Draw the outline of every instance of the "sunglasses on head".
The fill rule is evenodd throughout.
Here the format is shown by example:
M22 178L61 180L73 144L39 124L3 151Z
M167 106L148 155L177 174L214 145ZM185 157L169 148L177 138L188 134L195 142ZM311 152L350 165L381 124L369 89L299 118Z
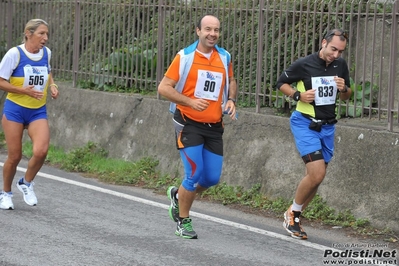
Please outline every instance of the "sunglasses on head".
M325 38L332 36L342 36L347 40L348 40L348 36L349 37L347 32L345 31L335 31L331 33L326 36Z

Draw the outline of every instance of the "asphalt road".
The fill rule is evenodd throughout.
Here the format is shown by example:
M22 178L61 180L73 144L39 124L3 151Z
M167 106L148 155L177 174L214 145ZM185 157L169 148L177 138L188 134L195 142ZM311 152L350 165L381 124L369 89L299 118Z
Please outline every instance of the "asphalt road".
M239 266L250 265L297 266L330 265L332 260L341 259L346 263L340 265L360 265L360 258L344 259L339 252L353 250L364 250L377 243L349 238L339 229L321 229L306 227L309 237L306 241L293 239L287 235L282 227L282 221L245 213L212 203L195 201L192 214L194 228L200 237L196 240L185 240L174 235L175 223L170 220L167 209L169 204L166 195L158 195L149 190L139 188L109 185L75 174L44 166L35 180L35 191L38 198L38 205L34 207L25 204L21 193L13 185L15 210L0 210L0 265L4 266L111 265L188 265L192 266L199 265L235 265ZM17 177L22 176L28 162L21 161ZM0 166L4 166L5 156L0 154ZM377 247L388 252L392 250L386 245ZM324 257L325 252L335 252L336 257L328 256ZM373 265L370 256L367 265Z

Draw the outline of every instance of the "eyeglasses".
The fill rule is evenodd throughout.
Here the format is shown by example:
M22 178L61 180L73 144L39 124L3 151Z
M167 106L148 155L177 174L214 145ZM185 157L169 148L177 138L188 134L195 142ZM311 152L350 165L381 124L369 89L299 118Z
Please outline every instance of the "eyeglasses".
M344 31L340 31L339 30L335 31L325 36L325 38L327 38L331 36L343 36L347 41L349 37L348 35L348 32Z

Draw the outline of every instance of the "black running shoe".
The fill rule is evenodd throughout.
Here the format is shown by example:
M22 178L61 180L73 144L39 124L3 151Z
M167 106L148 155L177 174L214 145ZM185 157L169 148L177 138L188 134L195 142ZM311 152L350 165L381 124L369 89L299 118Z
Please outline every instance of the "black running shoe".
M294 217L294 214L290 207L284 214L284 220L283 225L285 229L293 238L302 239L304 240L308 238L306 233L303 229L301 225L300 218L298 217Z
M175 233L176 235L186 239L197 239L198 237L195 231L193 230L192 225L192 219L190 218L185 218L180 221L177 222L177 228Z
M177 222L179 217L179 208L178 201L176 198L176 192L178 189L177 187L171 186L170 186L167 191L167 195L168 197L171 202L169 209L169 215L171 219L175 222Z

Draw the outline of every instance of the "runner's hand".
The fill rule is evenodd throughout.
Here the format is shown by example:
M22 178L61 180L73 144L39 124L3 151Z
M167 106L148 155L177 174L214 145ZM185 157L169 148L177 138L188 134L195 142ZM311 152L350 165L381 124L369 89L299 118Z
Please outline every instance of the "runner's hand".
M313 102L315 98L315 94L316 90L314 89L310 89L312 90L308 90L304 92L301 92L300 97L300 101L307 103L309 103Z
M201 99L192 99L190 106L193 109L197 111L201 112L207 109L209 105L209 102L207 100Z
M39 100L43 98L44 94L44 92L40 91L34 89L34 85L29 85L24 88L25 93L31 97L36 99Z

